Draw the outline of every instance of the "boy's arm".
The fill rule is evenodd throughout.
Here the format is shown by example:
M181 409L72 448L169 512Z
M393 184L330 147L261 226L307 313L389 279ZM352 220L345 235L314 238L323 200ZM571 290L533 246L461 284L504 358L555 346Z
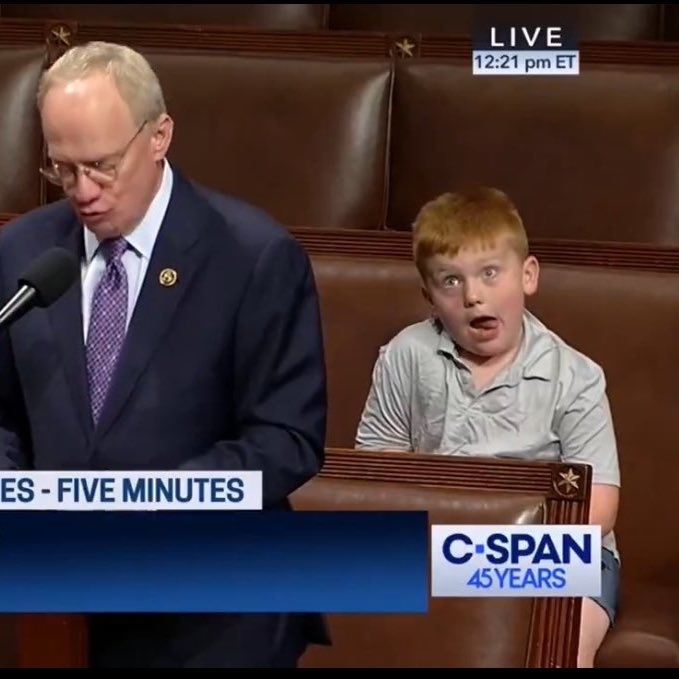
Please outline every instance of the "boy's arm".
M388 346L381 348L372 373L372 381L357 431L355 447L359 449L406 451L412 451L410 420L410 373L407 358Z
M619 464L616 439L609 402L606 393L606 384L603 372L598 366L589 366L582 370L578 369L574 371L573 385L569 392L565 408L558 427L558 434L561 440L563 459L567 462L591 464L593 471L593 479L590 518L590 523L602 526L602 537L613 530L617 518L619 498L620 478Z

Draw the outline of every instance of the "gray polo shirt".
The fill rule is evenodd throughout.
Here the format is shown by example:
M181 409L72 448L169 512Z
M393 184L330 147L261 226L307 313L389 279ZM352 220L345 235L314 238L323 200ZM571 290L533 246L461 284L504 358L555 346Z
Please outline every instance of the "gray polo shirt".
M373 371L371 387L357 431L356 445L358 449L415 451L448 455L502 456L590 464L593 469L593 483L620 486L620 476L616 441L603 370L593 361L570 346L527 310L524 316L524 340L515 361L479 392L475 389L469 368L465 365L449 335L430 320L420 321L405 328L380 349ZM610 533L602 542L617 554L614 534Z

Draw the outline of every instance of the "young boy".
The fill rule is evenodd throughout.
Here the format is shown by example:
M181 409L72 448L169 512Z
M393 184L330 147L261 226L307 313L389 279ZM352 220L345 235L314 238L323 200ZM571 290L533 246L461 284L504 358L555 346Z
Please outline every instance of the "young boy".
M616 441L602 368L564 342L524 308L525 297L536 292L540 265L529 253L527 238L521 218L509 198L498 189L482 188L465 192L444 194L422 207L414 225L414 259L422 280L423 294L431 307L432 317L404 328L380 350L373 372L372 383L357 432L356 447L360 449L415 451L454 455L498 455L588 463L594 468L590 523L602 525L602 597L583 601L578 667L594 667L594 657L617 613L619 561L613 530L617 516L620 480Z

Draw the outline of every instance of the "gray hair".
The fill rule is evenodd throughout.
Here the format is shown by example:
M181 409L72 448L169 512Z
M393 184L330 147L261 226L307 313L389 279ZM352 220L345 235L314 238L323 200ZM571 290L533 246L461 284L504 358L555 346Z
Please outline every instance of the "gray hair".
M166 112L166 106L162 89L157 76L147 60L141 54L127 46L99 41L94 41L69 49L42 74L37 91L37 106L41 109L44 98L49 89L56 84L83 78L96 72L105 73L113 79L134 120L135 124L140 125L145 121L153 121Z

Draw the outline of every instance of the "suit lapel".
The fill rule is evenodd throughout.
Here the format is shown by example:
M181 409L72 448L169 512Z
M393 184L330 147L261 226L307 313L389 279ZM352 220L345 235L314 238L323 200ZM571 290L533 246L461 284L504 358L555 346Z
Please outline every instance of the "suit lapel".
M83 330L82 305L82 289L80 281L76 281L63 296L46 310L50 320L55 338L61 354L62 364L78 418L88 439L93 431L90 407ZM82 230L75 217L71 216L65 233L57 240L57 244L69 250L80 260L83 251L82 244Z
M105 434L119 415L164 334L168 329L178 306L187 291L207 252L207 248L199 240L199 228L195 225L205 220L205 215L212 219L212 214L196 196L187 182L175 170L173 192L164 220L159 232L124 344L95 433L97 439Z

